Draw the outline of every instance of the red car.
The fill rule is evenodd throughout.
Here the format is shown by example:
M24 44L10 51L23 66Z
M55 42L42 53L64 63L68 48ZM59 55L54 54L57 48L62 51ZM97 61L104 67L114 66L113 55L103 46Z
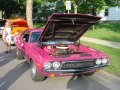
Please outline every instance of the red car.
M29 30L25 31L15 38L15 44L17 48L17 55L18 59L23 59L23 56L31 66L31 76L34 81L41 81L45 79L47 77L61 76L72 75L81 75L79 74L86 75L91 75L98 70L106 66L109 64L108 57L103 53L94 49L81 44L80 42L80 38L88 29L90 27L100 19L100 17L90 16L92 15L76 14L53 14L49 19L44 28Z

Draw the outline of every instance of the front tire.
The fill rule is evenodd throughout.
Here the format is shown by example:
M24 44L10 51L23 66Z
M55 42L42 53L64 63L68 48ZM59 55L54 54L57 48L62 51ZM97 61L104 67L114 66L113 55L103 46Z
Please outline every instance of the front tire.
M16 51L17 58L18 60L22 60L23 59L23 55L20 53L18 49Z
M40 81L44 81L46 77L39 74L36 68L36 66L34 62L31 62L31 76L32 80L36 82Z

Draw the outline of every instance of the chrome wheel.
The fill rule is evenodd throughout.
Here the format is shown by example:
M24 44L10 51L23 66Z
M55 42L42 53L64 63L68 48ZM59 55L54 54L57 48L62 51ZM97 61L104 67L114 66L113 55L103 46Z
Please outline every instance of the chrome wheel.
M35 82L40 81L46 80L45 79L46 77L38 73L35 63L32 61L31 64L31 77Z
M36 67L34 63L33 64L31 68L31 74L32 78L35 78L36 72Z

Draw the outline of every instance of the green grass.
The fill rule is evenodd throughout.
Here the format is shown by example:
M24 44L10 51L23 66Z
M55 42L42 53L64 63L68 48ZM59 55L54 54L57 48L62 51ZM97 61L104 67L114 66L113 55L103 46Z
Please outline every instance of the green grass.
M120 49L111 48L109 47L96 44L92 43L84 42L82 41L81 43L96 49L102 51L103 52L109 57L110 61L110 66L109 66L103 69L106 71L115 75L120 76Z
M89 30L83 35L87 37L96 38L100 39L113 41L120 42L120 23L101 23L97 25L96 25L94 30Z

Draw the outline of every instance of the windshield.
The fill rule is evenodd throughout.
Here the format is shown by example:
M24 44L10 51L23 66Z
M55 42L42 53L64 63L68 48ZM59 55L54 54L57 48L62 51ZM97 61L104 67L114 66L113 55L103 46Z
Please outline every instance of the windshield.
M34 32L31 34L30 43L34 43L37 42L38 39L41 33L42 32Z

